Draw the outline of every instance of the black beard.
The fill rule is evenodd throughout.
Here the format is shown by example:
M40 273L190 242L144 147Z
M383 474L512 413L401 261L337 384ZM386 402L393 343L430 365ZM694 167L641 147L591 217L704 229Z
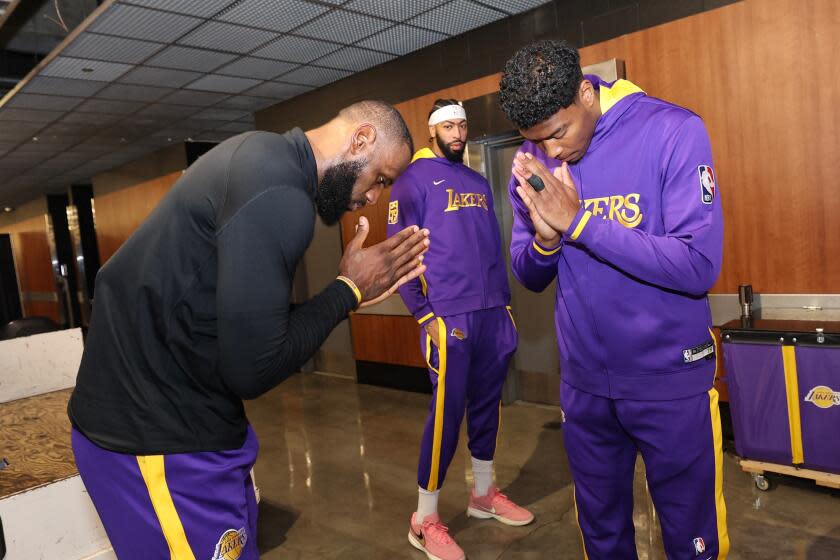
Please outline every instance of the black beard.
M356 160L354 161L345 161L331 166L325 171L324 176L319 183L315 199L317 211L323 222L329 226L334 225L348 209L352 201L352 190L360 174L367 165L367 160Z
M460 152L456 152L450 149L448 145L441 143L440 139L436 135L435 142L438 147L448 161L456 163L463 163L464 153L464 147Z

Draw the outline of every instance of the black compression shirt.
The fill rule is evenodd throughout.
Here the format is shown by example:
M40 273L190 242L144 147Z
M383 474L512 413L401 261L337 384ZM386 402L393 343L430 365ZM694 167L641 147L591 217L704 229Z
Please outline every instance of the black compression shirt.
M233 449L243 445L247 424L242 399L254 398L277 385L304 364L358 301L349 286L337 280L311 300L290 310L290 295L294 271L312 238L315 218L316 161L305 135L297 128L284 135L255 131L230 138L203 156L188 169L145 222L99 271L96 281L96 298L77 383L67 410L74 426L100 447L130 454L158 454Z

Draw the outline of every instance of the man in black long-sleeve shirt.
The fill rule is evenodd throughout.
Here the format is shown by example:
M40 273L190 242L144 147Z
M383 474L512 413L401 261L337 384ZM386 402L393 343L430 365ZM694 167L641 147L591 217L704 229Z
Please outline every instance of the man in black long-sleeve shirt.
M335 223L344 211L370 203L406 168L413 146L405 124L397 111L384 103L367 101L345 108L333 121L304 134L299 128L282 135L264 132L244 133L220 144L190 167L140 228L101 269L96 280L97 297L76 387L68 407L77 466L119 558L256 558L256 505L249 475L259 446L245 416L242 399L254 398L276 386L308 360L339 322L362 303L393 292L397 285L419 275L429 232L413 228L372 248L361 248L370 227L364 217L339 266L338 278L312 299L290 310L290 294L294 272L312 238L316 211L326 223Z

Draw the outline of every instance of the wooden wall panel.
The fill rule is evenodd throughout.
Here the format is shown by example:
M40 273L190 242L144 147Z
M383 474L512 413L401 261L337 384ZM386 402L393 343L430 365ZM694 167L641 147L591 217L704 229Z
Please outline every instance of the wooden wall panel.
M840 293L840 238L837 234L840 198L834 194L840 139L840 88L834 75L835 57L840 48L840 3L832 0L747 0L580 49L583 66L611 58L624 59L628 78L653 95L684 106L702 116L710 133L725 219L724 266L713 293L736 293L738 284L748 282L760 293ZM425 117L434 98L450 96L468 99L496 91L499 73L398 104L419 147L427 144ZM372 222L387 219L386 201L364 211L373 215ZM378 235L371 235L370 244L381 239ZM354 214L343 219L355 224Z
M101 262L105 263L141 224L180 177L182 172L177 171L130 187L95 196L94 201L97 238Z
M0 232L10 234L23 304L23 316L46 316L60 323L60 315L57 294L48 241L46 215L41 215L1 227ZM42 298L54 298L56 301L47 301Z
M396 364L408 366L426 367L425 359L420 350L420 327L412 316L375 315L361 314L352 314L350 320L353 337L353 346L354 358L358 360Z
M721 276L713 292L735 293L739 283L750 282L759 293L836 293L840 291L840 238L837 234L840 199L836 194L837 155L840 151L840 89L834 68L840 47L840 3L832 0L748 0L585 48L581 51L583 65L610 57L624 58L628 77L651 94L684 106L703 116L710 134L725 218L725 257Z

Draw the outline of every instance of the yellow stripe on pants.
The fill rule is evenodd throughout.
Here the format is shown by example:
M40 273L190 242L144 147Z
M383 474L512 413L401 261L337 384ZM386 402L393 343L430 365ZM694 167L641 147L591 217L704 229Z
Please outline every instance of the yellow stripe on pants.
M435 407L435 413L433 443L431 462L431 466L427 491L435 491L438 487L438 478L443 432L446 370L447 348L446 350L447 330L446 325L442 318L437 317L438 327L438 337L439 367L436 371L438 378Z
M725 560L729 551L730 545L726 521L726 507L723 494L723 465L722 434L719 407L719 395L715 388L708 391L710 399L710 409L713 438L715 465L715 502L719 551L717 560Z
M149 493L152 504L159 521L170 552L170 560L196 560L187 540L183 526L174 505L165 477L164 456L160 455L152 456L136 456L139 468Z

